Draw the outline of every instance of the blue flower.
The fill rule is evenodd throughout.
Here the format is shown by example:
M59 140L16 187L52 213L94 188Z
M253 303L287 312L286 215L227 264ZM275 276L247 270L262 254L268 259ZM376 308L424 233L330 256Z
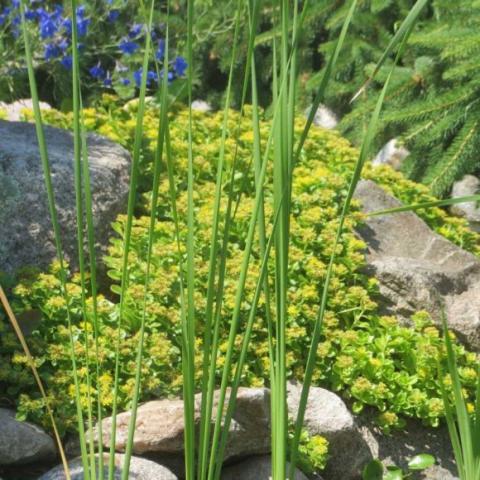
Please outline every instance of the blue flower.
M6 15L4 14L0 14L0 25L3 25L5 23L6 19Z
M101 66L100 62L95 66L90 68L89 71L90 75L94 78L101 79L105 77L105 72L103 68Z
M91 21L90 19L78 18L77 21L77 28L78 36L81 37L86 35L88 30L88 27Z
M85 14L85 7L86 6L82 5L78 7L77 6L76 12L77 16L81 18L83 18Z
M141 86L142 76L142 68L138 69L139 70L134 71L133 76L137 87L139 87ZM147 82L148 84L148 81Z
M123 86L127 86L130 85L131 82L130 79L126 78L121 78L121 82Z
M61 62L62 66L68 70L70 70L72 67L73 62L72 57L71 55L66 55L61 59L60 64Z
M27 9L25 11L25 18L28 20L32 21L37 19L37 12L33 10Z
M40 34L43 40L44 39L49 38L54 36L58 29L56 24L51 17L52 16L48 16L40 19Z
M180 77L184 75L188 65L184 58L180 56L176 57L173 63L173 68L177 76L181 76Z
M12 0L12 4L15 9L18 9L20 6L20 0Z
M147 73L146 86L148 87L150 86L152 81L157 82L158 81L158 77L155 71L148 71ZM134 79L137 86L138 87L142 86L141 85L142 77L142 68L141 68L136 71L133 74Z
M62 38L59 44L58 44L62 51L64 51L69 47L69 43L67 39L66 38Z
M67 35L71 35L72 31L72 20L69 18L65 18L62 23L63 28L64 28Z
M57 4L54 11L51 15L51 17L54 21L58 22L61 20L63 12L63 7L61 4Z
M158 80L158 77L156 72L154 71L148 71L147 74L147 85L149 85L151 80L152 80L155 82L159 81Z
M57 45L53 43L50 43L45 45L45 47L44 56L47 61L51 60L51 59L59 57L61 54L61 50Z
M113 9L108 13L107 18L107 20L111 23L115 22L118 18L120 15L120 11L117 9Z
M139 47L139 45L135 42L129 41L128 39L124 39L120 42L119 46L119 50L120 49L122 53L129 55L133 54Z
M134 24L130 29L128 36L129 38L133 39L137 37L141 34L143 28L143 24Z
M158 43L158 46L155 56L158 61L162 61L164 60L165 50L165 41L162 39L160 39Z

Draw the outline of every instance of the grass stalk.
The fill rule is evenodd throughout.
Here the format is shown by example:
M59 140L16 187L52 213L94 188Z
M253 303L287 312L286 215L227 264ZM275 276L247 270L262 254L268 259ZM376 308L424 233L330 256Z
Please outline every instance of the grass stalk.
M81 93L79 63L79 53L76 47L78 43L77 22L77 0L71 0L72 18L72 72L73 123L74 151L74 175L76 214L77 232L77 243L81 288L81 300L84 325L85 346L87 395L87 423L89 435L88 444L90 463L90 473L92 480L96 480L97 472L96 466L93 421L93 408L91 391L92 385L90 371L90 336L89 332L86 297L87 291L86 282L84 246L84 226L83 189L84 183L81 175L86 171L82 167L82 159L87 162L88 171L88 154L86 149L85 130L81 123ZM103 480L103 458L99 458L100 463L99 476ZM97 379L99 370L97 357L96 356L97 370ZM88 235L93 235L93 230ZM101 402L100 397L97 402Z
M137 117L134 138L134 143L127 211L127 218L124 235L120 303L117 325L117 336L115 350L115 362L111 429L109 459L108 480L114 480L115 462L116 426L117 417L120 362L121 328L122 324L128 285L129 270L128 265L128 258L130 250L131 235L136 198L143 131L143 122L145 110L145 101L148 67L150 56L151 40L151 36L147 34L144 51ZM151 0L150 9L147 31L151 31L155 0ZM143 0L141 4L143 8Z
M45 186L47 194L48 207L54 234L56 252L60 265L60 278L62 294L66 308L67 326L69 334L70 353L74 383L77 419L80 441L81 455L85 480L90 480L88 460L86 448L85 435L79 385L76 354L75 353L72 324L72 317L70 309L70 298L66 287L67 279L60 229L56 207L50 164L43 125L35 76L33 64L33 58L31 49L30 40L25 18L25 0L21 0L20 5L21 25L23 38L25 47L25 57L27 65L27 69L34 116L36 133L44 176Z
M186 480L194 480L195 474L195 384L194 362L195 350L195 301L194 297L195 279L195 251L194 230L195 226L193 193L194 189L193 146L192 94L193 76L193 36L194 14L194 0L187 0L187 86L189 111L188 128L188 156L187 179L187 242L186 285L187 289L186 310L182 328L182 361L185 437L184 441L185 455L185 472Z
M466 196L427 202L423 202L416 204L407 205L393 208L389 209L380 210L368 213L367 216L380 216L394 213L398 213L410 211L414 211L422 209L426 209L434 207L442 207L465 203L470 202L480 202L480 195L476 195Z
M156 226L158 207L158 198L161 173L167 124L168 102L168 75L164 74L162 77L160 96L160 111L156 150L155 154L151 204L150 207L151 211L149 225L149 234L147 250L147 256L142 313L137 352L135 375L135 383L131 409L131 413L128 431L122 475L122 480L128 480L130 467L130 462L133 449L137 412L141 388L141 375L145 330L147 307L147 298L150 281L151 266L155 227ZM165 42L164 56L163 61L164 66L169 65L169 29L168 25L169 11L169 2L167 2L167 16ZM148 31L146 35L150 36L152 32Z
M444 373L439 362L439 382L442 392L448 429L460 480L478 480L480 476L480 419L479 415L480 409L480 366L477 370L477 378L475 408L475 415L469 415L458 370L456 356L447 326L446 319L443 315L444 342L447 355L447 371L451 380L451 385L453 396L453 408L444 381Z
M214 343L212 349L212 332L214 307L215 279L217 268L217 264L220 223L220 209L223 181L226 139L228 130L228 124L234 68L236 59L242 0L237 0L232 50L223 116L222 129L219 157L217 165L217 173L213 211L208 278L207 283L207 295L205 317L205 326L203 350L202 397L201 403L199 449L198 480L204 480L207 474L209 442L214 389L216 355L217 351L217 337L214 333ZM225 257L225 250L221 249L221 262L223 267ZM223 285L219 284L219 290Z

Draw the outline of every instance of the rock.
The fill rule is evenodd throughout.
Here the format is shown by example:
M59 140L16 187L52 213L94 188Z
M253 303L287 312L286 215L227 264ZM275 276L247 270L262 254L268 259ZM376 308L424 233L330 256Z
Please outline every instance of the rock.
M407 149L399 144L397 139L392 139L386 143L378 153L371 163L374 165L389 165L396 170L399 170L404 160L410 153Z
M388 434L383 433L374 423L374 413L366 412L356 419L360 425L360 430L365 440L368 444L374 457L380 459L384 465L397 465L406 471L409 459L418 454L427 453L434 456L437 464L412 477L419 480L457 480L457 473L447 427L443 425L437 428L427 428L417 420L409 419L403 431L394 431Z
M427 469L423 474L423 480L461 480L453 474L448 470L440 466L436 465Z
M221 476L221 480L271 480L271 455L266 455L264 456L254 456L234 465L224 468ZM309 480L300 470L296 469L295 476L295 480Z
M369 447L358 429L353 417L342 400L335 394L319 387L311 387L305 413L304 426L310 435L321 435L329 441L329 459L326 469L322 474L327 480L332 479L352 480L358 478L364 465L372 459ZM290 382L287 387L288 391L287 403L290 417L295 421L300 401L302 385Z
M27 422L21 422L15 419L15 412L4 408L0 408L0 465L20 465L38 461L48 461L54 459L56 455L56 449L53 439L39 427Z
M129 471L129 480L178 480L178 477L167 468L150 460L138 457L132 456ZM69 467L71 476L71 480L84 480L84 470L82 464L81 458L77 458L69 462ZM63 466L60 465L41 476L38 480L66 480ZM122 469L124 460L124 455L118 453L115 457L115 480L121 480ZM105 478L107 478L108 472L108 455L104 453L104 466ZM98 473L98 462L97 464L97 475Z
M338 119L335 113L323 104L320 104L315 114L313 121L314 125L327 129L335 129L338 123ZM305 111L305 116L308 117L312 107L308 107Z
M467 219L472 229L480 233L480 207L478 206L478 202L466 202L464 203L452 205L450 210L453 214L464 217ZM472 175L465 175L461 180L454 183L452 189L451 198L476 195L480 192L480 179Z
M192 110L193 110L201 112L208 112L212 111L212 107L211 106L208 102L201 100L194 100L191 105Z
M225 460L234 457L241 457L256 454L268 453L270 449L270 417L269 412L270 398L268 389L258 388L240 388L238 392L236 410L231 422L229 438L225 454ZM159 453L166 454L180 454L183 450L184 419L183 414L183 401L179 399L164 399L145 403L138 408L136 423L136 429L133 450L135 454ZM127 438L130 412L125 412L117 415L116 450L124 451ZM103 419L103 445L109 446L111 430L111 418ZM200 422L200 407L201 395L196 395L196 424ZM218 390L215 394L214 406L218 400ZM213 420L217 414L214 407Z
M21 99L11 103L0 102L0 110L6 113L6 120L13 121L20 121L24 119L23 112L25 109L29 110L33 110L33 104L31 99ZM39 102L40 108L42 110L50 110L51 106L47 103L43 102Z
M413 212L404 212L387 215L370 217L363 226L359 227L358 232L368 247L366 257L368 266L367 270L380 281L381 306L385 313L395 315L407 323L414 312L421 310L427 310L437 324L441 325L442 313L445 312L449 326L466 344L475 349L480 349L480 260L434 232ZM371 212L400 206L400 202L371 181L360 181L354 196L362 203L364 212Z
M32 265L42 268L48 265L56 256L53 233L47 203L47 199L34 125L29 123L0 121L0 186L0 206L0 271L11 273L23 266ZM99 255L105 251L111 231L110 224L126 207L129 185L129 172L130 156L125 149L101 136L89 133L88 142L91 174L95 231ZM66 257L75 269L77 263L75 197L73 182L73 141L71 132L51 127L45 127L46 141L50 159L58 214Z

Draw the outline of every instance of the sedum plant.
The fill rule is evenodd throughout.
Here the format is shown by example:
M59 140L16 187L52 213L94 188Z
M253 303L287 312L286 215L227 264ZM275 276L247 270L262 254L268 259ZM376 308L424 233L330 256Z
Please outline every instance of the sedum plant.
M362 273L364 244L355 237L354 228L364 219L355 205L347 224L332 281L332 287L313 382L341 393L357 412L367 408L377 409L377 422L386 431L401 427L407 417L420 418L426 425L437 425L444 414L438 383L430 381L436 374L436 358L442 343L428 316L420 312L413 319L415 329L402 326L393 318L380 316L376 304L377 284ZM335 213L345 194L346 182L359 153L335 133L315 128L310 132L293 186L292 240L290 278L291 323L287 329L288 377L303 379L305 356L320 288L311 287L321 280L329 254L328 243L336 223ZM177 253L173 225L168 210L168 181L159 185L159 221L155 230L153 250L162 253L153 259L151 269L153 288L148 299L144 370L149 375L142 387L141 399L180 394L181 375ZM75 430L74 411L66 393L72 389L70 374L54 375L56 369L69 371L68 337L64 328L65 308L60 295L57 263L48 274L27 273L14 290L16 298L14 305L21 321L33 311L43 312L40 328L31 339L33 349L41 361L40 374L50 388L52 401L60 412L58 419L62 430ZM196 234L198 249L197 261L198 305L205 305L202 295L207 290L209 210L213 201L214 177L214 153L220 145L222 114L195 113L192 122L197 135L194 144L198 157L194 172L198 207ZM148 237L150 192L145 192L139 199L133 226L128 298L121 350L127 368L122 374L118 408L127 409L132 386L135 342L138 336ZM96 109L84 109L85 122L94 130L121 139L127 148L132 149L134 133L132 126L137 110L135 102L124 109L110 96ZM265 305L262 299L242 378L242 385L269 385L268 332L261 322L265 319ZM231 226L227 263L228 278L235 278L244 246L241 242L252 194L252 175L247 172L234 185L235 192L244 196ZM4 385L18 401L21 415L48 425L48 418L40 407L42 403L30 378L23 369L21 377L5 360ZM405 203L423 203L433 200L425 186L413 183L387 167L373 168L367 165L363 176L373 179ZM436 231L477 255L480 237L466 228L464 220L449 216L438 207L418 212ZM103 381L108 388L113 382L113 329L118 302L102 298L99 302L100 321L105 332L100 339ZM183 138L188 124L188 111L179 109L171 118L172 151L179 163L177 182L179 211L185 210L184 173L186 163ZM121 278L125 216L120 216L114 226L116 232L108 255L104 261L117 294ZM240 122L237 164L247 169L251 151L249 121L230 111L232 126ZM225 286L219 349L226 350L228 321L234 304L234 281ZM156 142L154 129L146 129L142 185L147 183ZM467 373L475 365L476 357L458 344L457 353L465 370L464 385L471 391ZM45 121L53 125L70 128L71 116L51 110L45 113ZM75 312L81 312L79 275L74 273L69 282ZM255 285L249 280L245 288L246 300L241 310L241 319L247 318ZM9 335L0 349L10 359L15 349L15 340ZM145 111L146 124L152 124L160 109L152 103ZM107 394L102 402L104 415L111 413L112 399ZM196 366L201 367L202 343L199 339L195 348ZM259 269L257 246L250 268L252 277ZM74 315L75 333L83 340L80 317ZM25 366L25 356L13 354L15 367ZM261 116L260 131L267 131L270 123ZM198 327L201 332L206 318L198 314ZM304 121L298 117L296 131L300 131ZM186 225L181 223L181 237L185 239ZM218 381L222 371L219 367L215 373ZM198 374L195 386L201 386Z
M298 64L297 50L309 4L282 0L275 2L271 17L280 34L272 39L273 69L271 120L265 132L261 130L256 73L256 38L261 1L237 1L234 13L233 44L218 147L215 151L209 200L198 195L206 179L199 177L192 107L193 84L194 0L187 1L186 93L188 101L183 157L174 156L170 127L168 75L160 69L169 63L169 1L166 5L167 17L163 61L154 65L161 85L157 95L161 108L156 119L157 139L150 179L152 187L145 206L147 218L140 221L149 233L136 244L138 229L134 214L139 184L145 125L148 70L153 54L151 34L156 1L139 4L146 28L138 106L135 120L130 190L127 213L122 221L113 274L119 301L113 319L112 387L101 383L104 361L101 355L103 322L98 291L86 133L79 62L77 2L72 0L72 87L75 182L79 267L78 290L69 283L63 251L48 153L39 106L31 44L25 16L25 2L20 2L22 31L37 133L58 257L58 299L49 305L64 308L69 359L72 373L75 411L85 478L97 477L95 454L99 453L100 479L106 466L108 480L114 480L116 419L121 403L124 331L127 327L136 331L133 376L128 394L131 417L121 480L128 480L137 408L145 380L143 370L151 325L151 299L156 293L155 271L165 260L176 279L166 285L176 290L177 331L185 425L184 445L186 479L219 479L230 424L235 407L236 393L244 375L248 353L257 335L264 333L268 362L268 383L271 389L272 471L273 480L293 478L302 443L303 421L309 389L314 379L323 325L329 318L330 305L335 305L336 280L351 266L337 263L337 256L351 239L345 233L355 219L353 195L363 170L392 74L392 67L376 103L361 148L341 191L328 192L320 182L319 192L310 191L301 179L312 172L301 169L316 108L323 99L357 4L353 0L316 96L314 106L306 124L297 131L295 123ZM317 300L302 369L304 384L289 450L290 469L287 469L287 423L286 383L290 367L289 337L298 314L291 307L303 308L303 298L291 300L292 271L303 256L295 257L306 238L294 239L297 228L312 220L313 209L303 212L294 197L305 193L321 204L323 196L341 195L338 208L325 212L332 223L324 238L309 237L313 246L320 241L325 256L323 276L308 290L305 300ZM240 27L243 18L248 18L248 46L245 56L239 118L232 122L232 89ZM427 0L419 0L410 10L379 61L373 75L379 71L391 52L395 52L396 64ZM112 424L111 444L105 464L101 445L97 448L93 436L94 421L101 422L104 391L111 392ZM36 376L46 406L53 408L11 309L0 290L8 316L22 342L28 364ZM242 164L239 122L242 117L251 118L251 160ZM161 221L165 213L172 219L167 229L173 249L156 248L157 233L166 227ZM195 428L194 396L198 379L201 394L200 429ZM201 209L205 207L211 228L206 237L198 227ZM214 388L220 384L219 407L211 426ZM236 270L231 271L231 252L241 258ZM132 290L132 274L138 268L139 288ZM353 323L371 306L367 300ZM249 92L253 110L244 108ZM225 301L233 282L232 303ZM318 174L321 179L328 173L320 170ZM71 301L78 295L78 307ZM264 308L264 320L257 314ZM232 389L227 402L227 388ZM68 468L63 457L67 479Z

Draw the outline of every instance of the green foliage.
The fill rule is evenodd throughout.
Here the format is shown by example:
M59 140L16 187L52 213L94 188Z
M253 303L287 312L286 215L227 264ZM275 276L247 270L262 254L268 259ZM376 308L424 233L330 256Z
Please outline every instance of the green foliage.
M437 355L444 356L444 347L437 330L425 314L415 315L415 328L403 327L393 318L379 316L376 305L377 283L362 273L364 244L355 236L353 228L363 220L357 205L347 221L331 284L323 337L314 382L340 392L352 402L355 412L369 405L379 410L378 422L386 430L401 426L405 416L421 418L426 424L436 425L444 412L436 370ZM290 263L288 346L287 365L288 375L301 380L323 278L338 220L337 215L357 154L356 150L336 134L313 128L293 181ZM181 339L178 254L168 200L168 180L163 176L159 191L159 216L154 235L151 287L147 301L147 317L141 400L180 393L182 382L180 359ZM14 289L15 308L21 319L39 311L42 321L29 340L63 429L74 429L74 407L70 394L72 383L63 298L59 295L58 265L48 274L31 274ZM215 163L221 136L222 115L194 113L196 204L196 294L198 337L195 347L197 367L202 364L202 331L208 263L209 222L213 198ZM226 163L232 162L235 145L232 133L239 124L238 174L234 183L234 195L242 194L230 232L220 350L224 354L243 246L244 233L251 211L253 181L247 170L251 156L251 133L249 121L231 111L226 146ZM148 201L150 194L145 192L138 205L139 216L134 220L129 265L129 286L126 298L121 350L123 362L119 408L127 408L134 380L135 345L141 318L148 238ZM47 424L42 405L12 333L5 333L0 339L1 370L0 385L12 401L17 401L22 416ZM135 102L120 109L111 97L107 97L102 108L85 110L86 122L89 127L118 140L130 149L134 130ZM268 333L264 319L266 302L260 301L242 384L256 386L268 384L269 372ZM100 344L104 411L108 414L112 400L109 396L114 362L114 327L118 312L117 301L100 298ZM171 119L172 154L177 170L177 205L181 219L186 208L186 136L187 112L181 109ZM390 169L366 166L365 177L373 179L406 203L417 203L432 200L426 187L409 181ZM442 209L434 208L420 214L434 229L470 251L479 254L479 237L467 229L464 221L449 217ZM113 282L112 292L118 294L121 272L122 240L125 216L120 216L114 226L117 235L113 237L106 264ZM81 294L78 275L73 275L68 285L79 358L84 358L84 334L80 316ZM145 180L151 175L150 157L156 138L154 118L158 118L158 108L151 103L145 115L144 160L141 174ZM476 356L455 344L466 392L469 396L476 377ZM251 263L240 321L247 319L260 261L256 249ZM70 126L71 116L52 111L44 117L52 125ZM80 363L81 391L85 402L88 389L83 373L85 365ZM265 133L270 125L262 120L260 127ZM271 216L271 205L266 202L266 215ZM219 356L217 375L221 374L222 360ZM202 369L196 368L198 386ZM299 118L296 134L301 131L302 122ZM181 236L187 233L181 220ZM272 198L267 185L266 198ZM247 118L251 107L246 107Z
M388 466L385 468L379 460L374 459L365 466L362 473L362 480L403 480L411 477L413 471L424 470L435 464L435 458L429 454L418 454L411 458L408 463L407 473L395 465Z
M308 475L323 470L327 464L329 443L325 438L319 435L310 436L306 430L304 429L301 434L298 452L298 459L297 464L302 472ZM292 440L293 436L293 427L289 432L289 439Z
M478 99L480 85L477 74L479 53L480 3L475 0L463 1L453 8L449 0L435 0L413 33L401 66L397 67L388 93L381 119L381 128L375 145L377 149L391 137L398 137L411 152L403 167L404 173L410 178L427 184L435 195L440 196L447 194L452 183L466 174L479 172L477 153L480 142L479 128L480 114ZM352 109L348 102L353 94L372 72L374 64L389 41L398 20L411 5L412 1L395 0L363 3L363 8L354 20L348 46L343 55L337 78L337 83L332 85L326 103L344 115L338 127L355 143L359 142L374 106L377 93L382 86L391 66L385 65L366 93L355 102ZM346 2L340 2L340 6L326 17L329 38L335 38L338 33L339 23L346 13ZM327 42L321 46L321 51L330 52L331 44ZM315 86L321 72L310 79L309 84Z
M466 399L462 382L464 378L464 370L460 365L457 354L453 345L451 336L447 330L445 317L444 320L444 343L447 354L447 364L439 367L439 376L449 379L441 384L449 434L458 474L460 480L474 480L480 477L480 452L478 447L480 439L480 380L478 363L474 372L469 372L471 379L477 374L474 382L476 393L473 404Z
M61 291L58 262L46 274L33 271L23 273L23 281L14 289L18 304L13 306L21 313L18 317L21 327L28 329L32 318L39 314L41 321L39 328L34 330L28 340L47 388L48 398L58 417L58 424L62 431L76 429L74 395L69 346L69 333L65 323L66 307ZM76 342L75 348L79 361L78 366L83 406L87 405L88 386L86 380L85 327L89 332L90 376L92 380L91 395L96 393L94 386L101 386L103 408L108 412L113 400L112 395L114 360L114 343L118 306L100 295L98 305L101 336L99 340L99 357L102 367L102 375L97 380L94 367L94 346L90 323L84 324L81 314L81 290L79 274L74 274L66 286L70 296L74 338ZM24 354L20 350L15 336L3 321L0 326L3 330L0 342L1 359L0 384L11 399L18 398L18 413L20 418L28 418L50 428L48 419L45 415L43 401L38 394ZM142 366L145 379L143 387L144 397L156 397L178 392L182 382L178 375L181 352L165 336L161 324L151 324L146 341L146 357ZM121 351L125 369L121 372L121 387L119 391L119 404L126 407L134 385L135 349L138 339L138 332L130 328L122 330ZM93 316L91 298L87 304L89 320Z
M395 33L401 21L408 13L411 7L415 4L415 0L365 0L359 2L349 30L344 47L337 66L334 78L327 93L326 103L338 113L343 114L349 111L349 102L352 97L367 78L366 66L377 62ZM350 5L350 1L344 0L333 2L326 0L317 0L312 7L317 16L317 20L324 30L324 41L317 47L323 58L328 58L332 51L335 41L338 36ZM307 93L315 89L324 74L324 64L322 68L310 75L306 84ZM386 76L391 66L387 66L384 70Z

